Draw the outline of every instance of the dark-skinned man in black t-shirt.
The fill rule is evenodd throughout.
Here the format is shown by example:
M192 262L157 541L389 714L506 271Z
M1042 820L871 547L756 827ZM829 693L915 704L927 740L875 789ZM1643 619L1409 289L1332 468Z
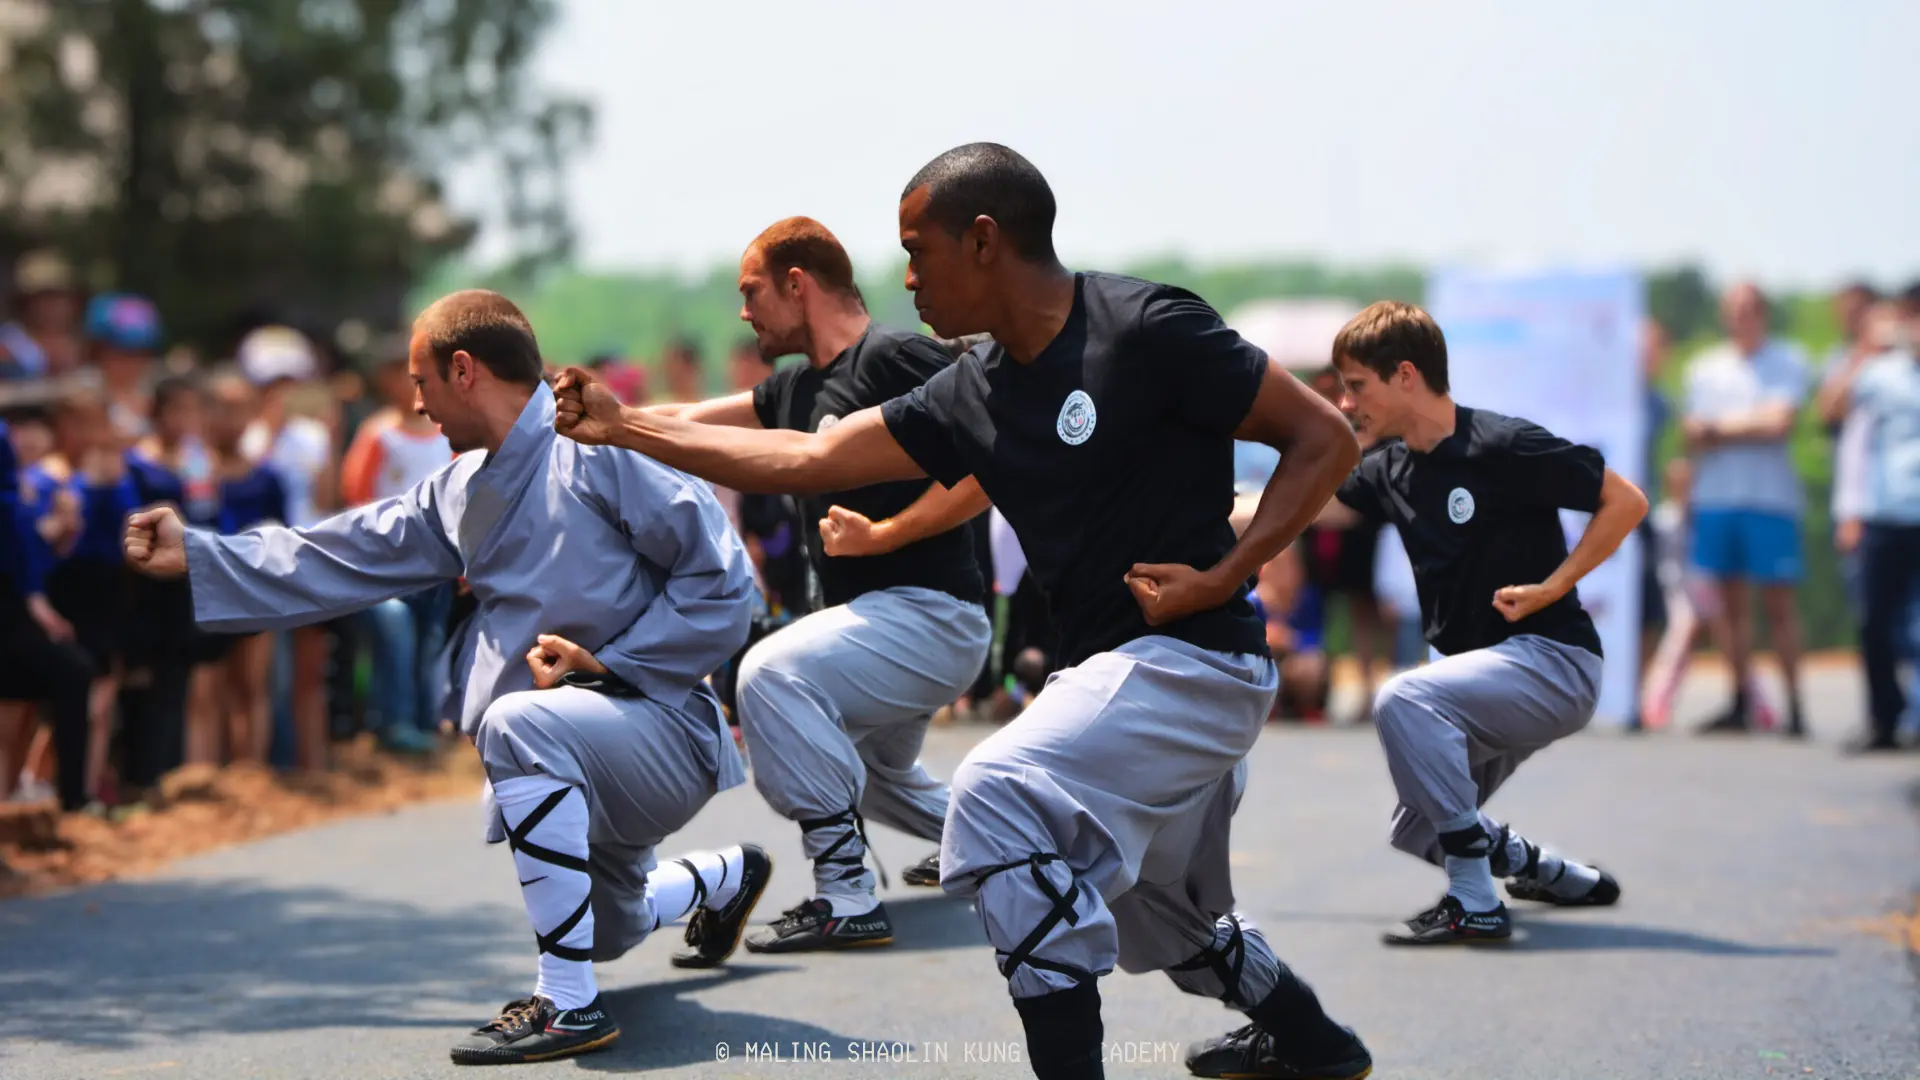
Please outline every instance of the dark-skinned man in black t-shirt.
M1371 1057L1233 907L1227 835L1246 765L1277 690L1277 672L1247 595L1247 581L1313 519L1359 456L1346 418L1229 329L1201 299L1174 287L1063 268L1053 249L1054 196L1038 169L1005 146L976 142L941 154L907 184L898 210L911 290L923 320L944 338L985 331L994 338L910 393L814 434L713 428L623 409L584 371L557 380L560 433L632 448L734 489L826 492L929 476L951 489L971 475L1014 528L1059 625L1063 666L1020 718L977 745L955 775L940 857L941 884L951 896L975 899L1026 1030L1030 1066L1043 1079L1103 1076L1099 977L1113 970L1166 971L1183 991L1221 998L1254 1022L1189 1054L1195 1074L1354 1079L1371 1071ZM1284 452L1253 523L1237 540L1230 524L1234 437L1266 441Z
M881 517L910 505L929 488L926 479L888 479L833 488L800 500L804 542L826 605L752 645L741 661L735 694L738 720L752 758L754 783L773 809L801 825L804 850L814 863L815 893L745 941L750 952L790 952L888 945L894 931L866 864L865 817L925 839L938 841L948 809L949 789L917 763L931 714L964 693L984 663L992 635L971 535L960 527L932 535L880 558L841 559L825 555L817 524L835 503ZM652 413L709 425L805 434L830 431L844 419L911 391L953 363L948 348L926 337L881 326L870 319L842 244L818 221L796 216L771 225L747 247L740 266L741 318L752 326L763 358L802 353L808 362L777 370L750 390L694 405L657 407ZM691 941L695 948L676 960L697 967L731 949L731 941ZM913 883L937 884L936 854L908 872ZM759 487L727 484L746 493Z
M1415 573L1427 641L1445 658L1392 678L1373 703L1375 722L1399 799L1392 832L1393 846L1446 868L1449 890L1436 906L1386 931L1389 944L1423 945L1505 940L1512 934L1510 914L1494 892L1496 877L1509 878L1508 896L1562 906L1612 905L1621 891L1611 875L1546 851L1480 810L1486 800L1526 757L1587 726L1597 702L1602 672L1601 642L1577 595L1576 583L1613 553L1646 514L1646 497L1606 465L1597 450L1570 443L1527 421L1456 405L1449 393L1445 339L1429 314L1411 305L1385 300L1362 311L1338 334L1332 352L1345 384L1344 406L1362 430L1382 440L1340 488L1327 516L1396 524ZM1570 555L1559 513L1563 508L1593 515Z

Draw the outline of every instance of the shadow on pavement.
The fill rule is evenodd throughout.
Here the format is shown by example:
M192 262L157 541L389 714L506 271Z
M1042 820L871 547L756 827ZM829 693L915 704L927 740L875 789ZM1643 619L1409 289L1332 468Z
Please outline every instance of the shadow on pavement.
M927 951L957 948L979 948L988 959L984 962L991 964L991 950L984 927L972 902L947 897L940 892L905 899L886 901L886 906L895 930L894 944L887 951Z
M1592 951L1625 950L1677 951L1714 956L1789 957L1823 957L1833 955L1833 949L1808 946L1779 946L1742 942L1658 927L1557 918L1545 911L1517 911L1513 939L1506 945L1493 944L1474 947L1483 952L1507 948L1530 951ZM1283 912L1264 915L1261 922L1362 924L1386 930L1396 919L1382 915L1350 912Z
M777 1047L782 1060L793 1060L793 1045L829 1045L836 1060L844 1056L847 1043L875 1038L850 1036L789 1019L761 1014L713 1010L683 995L792 969L788 967L735 967L693 979L603 990L603 1002L622 1029L621 1041L604 1051L575 1059L583 1071L627 1072L730 1060L741 1062L747 1058L749 1044Z
M174 1040L205 1032L246 1033L338 1026L459 1028L461 1023L420 1016L422 1004L500 1002L522 995L532 955L522 917L496 908L433 912L322 888L276 889L229 881L121 882L67 895L9 902L0 912L0 1040L22 1037L101 1049L129 1047L153 1035Z
M1516 923L1513 947L1533 951L1580 951L1625 950L1679 951L1703 955L1759 957L1828 957L1835 952L1831 948L1804 946L1782 946L1748 943L1655 927L1589 922L1577 922L1535 918Z

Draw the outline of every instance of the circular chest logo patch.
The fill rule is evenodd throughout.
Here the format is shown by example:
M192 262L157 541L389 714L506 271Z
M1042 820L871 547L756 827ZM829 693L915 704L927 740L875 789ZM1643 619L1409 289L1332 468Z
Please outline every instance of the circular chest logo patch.
M1449 518L1454 524L1464 524L1473 517L1475 510L1475 502L1471 493L1464 488L1455 488L1449 493L1447 506Z
M821 418L817 426L816 433L825 433L837 425L841 419L837 416L832 415L828 415Z
M1094 432L1097 416L1094 404L1090 396L1083 390L1075 390L1066 398L1056 423L1057 434L1064 443L1077 446L1087 441Z

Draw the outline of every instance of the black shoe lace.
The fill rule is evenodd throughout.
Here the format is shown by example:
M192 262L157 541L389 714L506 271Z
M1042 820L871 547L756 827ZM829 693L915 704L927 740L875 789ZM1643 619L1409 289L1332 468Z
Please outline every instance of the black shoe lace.
M688 921L683 940L688 945L697 949L703 948L708 936L709 922L716 918L716 914L703 907L698 909Z
M1408 920L1408 925L1417 932L1433 928L1452 925L1453 916L1444 901Z
M539 1003L537 998L528 998L510 1002L504 1006L500 1015L483 1027L480 1031L507 1031L522 1026L529 1026L539 1011Z
M1272 1038L1271 1034L1257 1023L1250 1023L1227 1034L1227 1040L1241 1055L1243 1063L1250 1066L1258 1061L1267 1044Z
M810 922L816 913L812 900L804 900L795 906L784 911L776 922L776 927L789 928L797 928Z

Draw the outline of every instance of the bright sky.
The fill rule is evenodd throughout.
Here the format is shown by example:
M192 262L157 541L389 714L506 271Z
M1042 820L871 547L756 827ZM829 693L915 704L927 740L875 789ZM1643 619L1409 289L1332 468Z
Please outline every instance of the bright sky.
M1620 0L1571 4L1282 2L1278 0L969 0L965 3L565 0L563 20L538 62L542 78L583 92L598 103L597 145L576 163L571 184L589 266L701 268L734 257L755 232L783 215L805 212L832 227L860 262L896 257L895 210L901 187L928 158L953 145L982 138L1014 146L1046 173L1062 206L1056 241L1068 263L1085 267L1174 252L1202 261L1294 255L1359 266L1390 260L1650 264L1697 258L1718 275L1754 274L1773 286L1822 286L1861 272L1896 286L1920 275L1920 4L1890 0L1691 2Z

